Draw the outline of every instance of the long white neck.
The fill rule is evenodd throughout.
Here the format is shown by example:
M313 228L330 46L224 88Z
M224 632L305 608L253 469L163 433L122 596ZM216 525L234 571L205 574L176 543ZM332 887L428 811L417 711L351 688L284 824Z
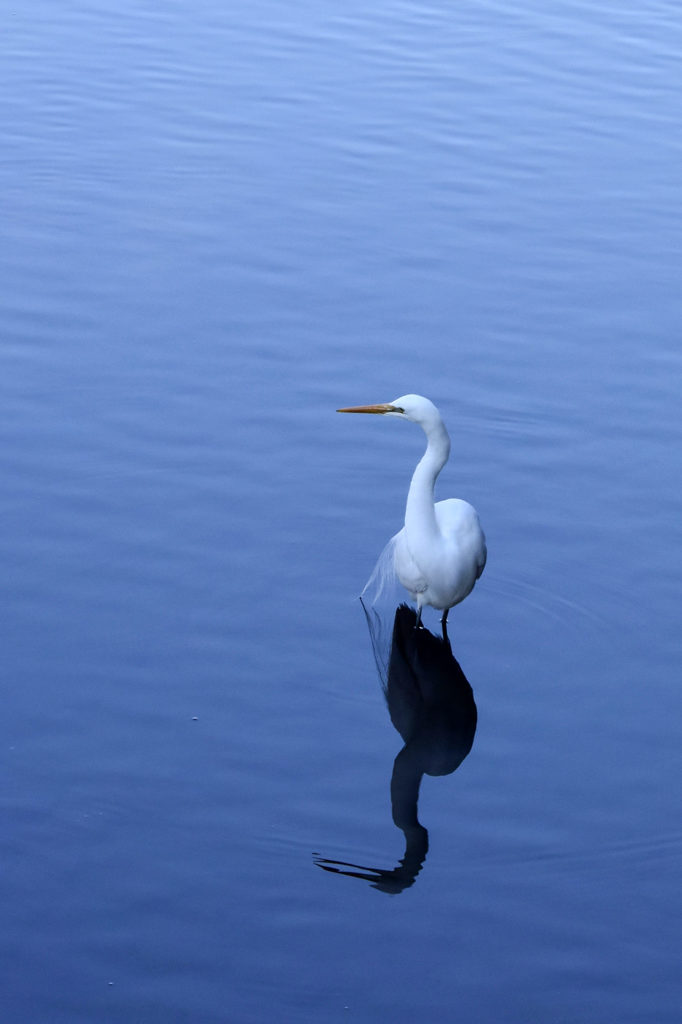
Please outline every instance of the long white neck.
M405 517L405 528L408 541L414 555L418 557L418 549L423 541L428 550L433 551L432 542L440 537L435 515L434 500L434 489L436 478L447 461L450 451L450 439L443 422L439 422L424 428L428 439L426 451L414 471L407 498Z

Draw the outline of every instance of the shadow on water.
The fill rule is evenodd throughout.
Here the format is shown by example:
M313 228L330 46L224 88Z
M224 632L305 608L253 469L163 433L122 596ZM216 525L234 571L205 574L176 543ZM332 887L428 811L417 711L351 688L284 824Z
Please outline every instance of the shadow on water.
M318 857L314 862L326 871L367 880L377 889L392 894L398 893L411 886L422 868L428 851L428 831L418 820L418 799L423 775L439 776L454 773L472 748L477 722L477 712L472 689L452 652L448 636L438 637L425 628L416 628L416 611L403 603L396 609L389 654L386 659L381 658L371 615L367 615L378 667L391 720L405 743L394 760L390 789L393 822L405 835L405 854L394 869L376 868Z

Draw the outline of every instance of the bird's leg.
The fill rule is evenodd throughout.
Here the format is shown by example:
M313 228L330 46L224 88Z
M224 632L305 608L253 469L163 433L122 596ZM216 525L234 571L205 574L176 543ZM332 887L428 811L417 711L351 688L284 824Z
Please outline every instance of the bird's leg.
M448 615L450 608L445 609L441 618L441 623L443 638L447 643L448 640L447 625L447 621Z
M421 605L418 605L415 625L415 629L420 628L421 624L421 619L422 609Z

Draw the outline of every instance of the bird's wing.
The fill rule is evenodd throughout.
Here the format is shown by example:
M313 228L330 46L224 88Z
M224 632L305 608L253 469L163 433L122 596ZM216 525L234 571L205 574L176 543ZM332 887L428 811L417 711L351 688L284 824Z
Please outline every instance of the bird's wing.
M394 570L400 582L416 601L418 595L425 592L428 586L428 582L425 575L414 559L408 545L404 528L393 538L395 542L394 557Z
M483 572L486 564L487 558L487 548L484 540L482 553L478 561L477 575L476 578L479 579Z
M436 503L435 508L438 525L445 537L451 536L456 543L470 547L475 557L476 573L476 579L480 578L485 568L487 557L487 550L484 536L476 510L467 502L461 499L448 499Z

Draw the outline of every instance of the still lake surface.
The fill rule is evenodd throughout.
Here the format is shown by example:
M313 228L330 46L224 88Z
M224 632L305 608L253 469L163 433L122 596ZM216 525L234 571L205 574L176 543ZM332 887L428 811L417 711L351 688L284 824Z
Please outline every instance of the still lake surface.
M480 1024L678 1024L680 1008L681 773L682 379L682 20L678 3L555 2L278 2L27 0L7 14L1 47L2 166L1 638L3 655L0 1014L4 1024L458 1021ZM473 594L449 618L471 740L469 681L479 717L471 751L454 773L423 779L417 812L429 841L412 842L392 821L391 778L403 742L390 721L358 596L386 539L400 527L409 478L425 439L416 425L334 414L338 406L390 400L411 391L439 404L454 443L437 495L467 497L479 510L488 539L489 566ZM362 866L358 878L319 869L333 861Z

